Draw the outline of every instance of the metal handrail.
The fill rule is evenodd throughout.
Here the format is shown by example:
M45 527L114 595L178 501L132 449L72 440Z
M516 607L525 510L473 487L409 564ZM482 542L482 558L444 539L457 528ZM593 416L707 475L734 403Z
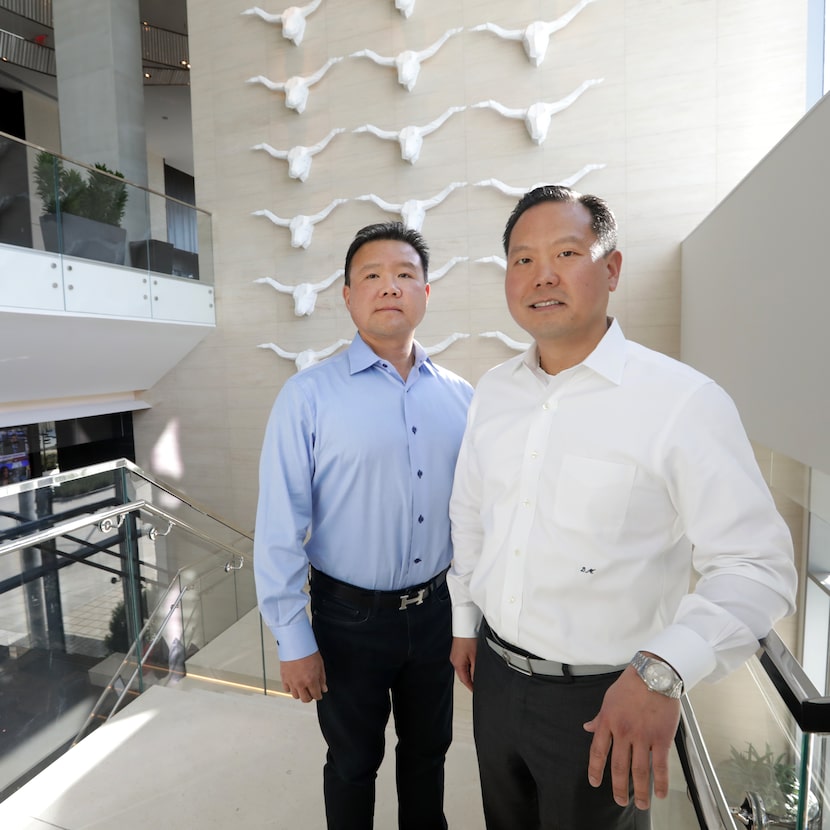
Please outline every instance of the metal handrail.
M52 29L52 5L51 0L1 0L0 7L19 16L39 23Z
M99 524L102 530L113 529L112 521L135 511L145 511L189 532L204 541L215 547L232 554L233 560L225 565L226 570L235 570L241 567L240 560L244 563L244 558L238 550L202 532L187 522L145 500L141 499L62 522L48 529L42 530L0 546L0 556L39 545L91 525Z
M762 650L759 661L802 732L810 734L821 733L830 733L830 698L820 694L801 666L775 631L771 631L761 642Z
M0 495L11 495L52 487L57 487L68 482L107 472L123 469L138 476L160 490L172 496L178 501L224 526L243 537L251 541L252 535L213 513L210 509L173 487L160 481L126 458L113 460L23 481L4 485L0 490Z
M4 61L45 75L54 76L56 72L56 62L54 50L40 45L12 32L0 29L0 52Z
M12 541L0 546L0 556L27 548L40 546L44 543L92 525L100 523L142 507L146 503L142 501L128 503L81 516L58 523L50 528L38 531Z
M179 69L186 73L189 66L189 39L187 34L152 25L145 21L141 22L141 43L142 59L152 64ZM52 0L0 0L0 9L11 13L24 20L33 22L54 31L52 8ZM55 65L54 48L33 44L36 48L49 55L48 60L51 66L47 74L55 75ZM37 71L44 71L25 63L19 64ZM21 37L15 33L8 33L13 36Z

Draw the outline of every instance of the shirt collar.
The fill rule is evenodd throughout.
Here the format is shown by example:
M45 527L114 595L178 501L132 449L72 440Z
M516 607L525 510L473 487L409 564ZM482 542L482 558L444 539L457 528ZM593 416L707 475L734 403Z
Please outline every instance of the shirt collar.
M357 332L347 352L349 363L350 374L356 374L383 361L365 342ZM415 367L419 369L425 365L432 372L432 364L424 349L418 342L414 340L415 358Z
M610 318L611 324L600 342L591 354L587 356L583 362L585 366L617 385L621 384L626 356L626 340L619 324L614 318Z
M611 323L602 339L595 348L579 365L584 366L617 385L621 383L625 364L626 340L619 324L613 317ZM514 371L521 367L534 371L540 364L540 358L537 345L535 341L526 352L521 355L515 366Z

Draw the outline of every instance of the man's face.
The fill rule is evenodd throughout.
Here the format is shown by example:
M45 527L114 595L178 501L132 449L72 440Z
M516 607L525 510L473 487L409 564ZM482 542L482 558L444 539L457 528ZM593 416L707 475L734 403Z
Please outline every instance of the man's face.
M343 296L354 323L363 338L371 346L373 342L407 341L424 316L431 287L426 283L422 263L416 250L408 243L396 240L376 240L365 244L354 254L350 269L350 285L344 286Z
M616 251L599 257L597 240L591 226L591 214L582 204L550 201L533 206L523 213L512 230L507 257L505 292L510 313L519 325L534 337L542 351L547 347L575 357L574 364L590 353L605 333L609 293L617 288L622 256Z

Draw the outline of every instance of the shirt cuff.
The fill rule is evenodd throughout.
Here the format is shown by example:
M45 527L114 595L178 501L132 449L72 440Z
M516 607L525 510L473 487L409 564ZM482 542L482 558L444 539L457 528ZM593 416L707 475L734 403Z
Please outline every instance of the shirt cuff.
M454 637L473 638L477 637L482 616L480 609L475 604L466 604L453 607L452 612L452 628Z
M275 626L272 631L277 643L280 661L289 661L303 658L319 650L307 616L304 612L294 624L282 626Z
M657 634L642 645L640 649L654 654L671 665L683 680L684 692L688 692L691 688L714 671L716 667L716 658L712 647L694 631L679 625L672 625Z

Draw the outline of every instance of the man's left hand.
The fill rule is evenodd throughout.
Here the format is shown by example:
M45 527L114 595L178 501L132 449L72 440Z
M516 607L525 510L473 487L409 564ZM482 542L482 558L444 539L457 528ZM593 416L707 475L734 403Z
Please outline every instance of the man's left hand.
M610 750L610 762L612 786L615 802L621 806L627 805L629 800L629 780L633 781L635 806L640 809L647 809L650 803L650 780L653 772L655 797L665 798L668 792L668 762L669 752L679 723L680 702L649 689L630 665L606 692L601 709L594 719L583 725L586 731L593 733L588 769L589 783L596 788L600 785Z

